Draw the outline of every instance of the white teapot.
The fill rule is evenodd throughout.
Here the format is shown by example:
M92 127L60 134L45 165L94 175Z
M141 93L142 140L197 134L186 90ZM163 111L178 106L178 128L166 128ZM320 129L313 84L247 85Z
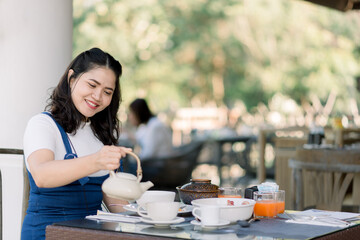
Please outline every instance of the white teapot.
M137 161L137 177L132 174L122 172L118 172L110 171L110 176L106 179L102 185L102 189L104 193L110 197L118 199L122 199L124 200L131 201L139 199L143 193L154 185L151 181L144 182L140 182L142 178L142 171L140 163L140 159L132 152L126 152L133 156Z

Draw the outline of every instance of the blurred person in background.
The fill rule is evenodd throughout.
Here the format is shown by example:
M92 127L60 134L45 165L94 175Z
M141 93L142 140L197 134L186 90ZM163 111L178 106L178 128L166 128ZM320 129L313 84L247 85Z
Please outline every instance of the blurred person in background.
M171 130L152 113L145 99L135 99L129 106L129 119L130 123L136 127L136 131L135 136L136 144L141 150L137 153L141 159L148 159L157 157L168 156L173 152L172 137Z

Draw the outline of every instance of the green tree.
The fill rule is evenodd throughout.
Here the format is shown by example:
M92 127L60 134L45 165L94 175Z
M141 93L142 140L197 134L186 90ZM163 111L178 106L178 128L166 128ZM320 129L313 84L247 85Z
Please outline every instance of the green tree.
M175 106L189 106L193 102L206 103L212 101L219 105L225 104L230 106L240 98L248 108L257 106L259 102L267 103L275 93L280 92L293 98L299 103L304 99L308 99L311 94L316 94L324 102L331 90L336 89L339 96L337 107L342 110L346 109L350 89L354 88L354 76L359 74L360 18L356 12L344 13L302 1L274 0L251 0L193 1L189 0L177 1L153 0L105 0L101 1L89 0L74 0L74 55L90 47L98 46L112 53L125 66L122 81L124 102L129 102L136 96L146 96L157 110L163 110Z

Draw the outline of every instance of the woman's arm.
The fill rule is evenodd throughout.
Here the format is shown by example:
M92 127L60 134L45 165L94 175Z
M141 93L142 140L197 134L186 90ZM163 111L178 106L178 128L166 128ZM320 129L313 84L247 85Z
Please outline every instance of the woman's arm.
M119 162L120 158L125 157L127 151L131 151L131 149L117 146L104 146L101 150L96 153L86 156L68 160L61 160L59 161L54 159L54 154L51 150L45 149L41 149L31 153L27 159L31 173L37 186L44 188L50 188L63 186L81 178L87 176L100 170L111 170L119 168Z

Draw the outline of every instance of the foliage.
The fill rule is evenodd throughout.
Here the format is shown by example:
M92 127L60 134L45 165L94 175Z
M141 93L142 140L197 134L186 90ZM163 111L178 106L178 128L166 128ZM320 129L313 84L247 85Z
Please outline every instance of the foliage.
M124 67L124 74L122 79L123 97L125 103L129 103L135 97L146 97L154 109L159 111L181 106L202 105L212 102L219 106L225 104L231 107L237 100L242 100L249 109L262 102L266 104L278 92L290 96L298 103L309 101L311 93L317 95L324 103L332 89L339 95L336 107L344 111L348 111L348 96L354 96L354 81L354 77L359 74L360 30L360 16L355 12L344 13L302 1L276 0L224 0L220 1L192 0L173 1L159 0L74 0L74 55L86 49L97 46L108 51L121 61Z

